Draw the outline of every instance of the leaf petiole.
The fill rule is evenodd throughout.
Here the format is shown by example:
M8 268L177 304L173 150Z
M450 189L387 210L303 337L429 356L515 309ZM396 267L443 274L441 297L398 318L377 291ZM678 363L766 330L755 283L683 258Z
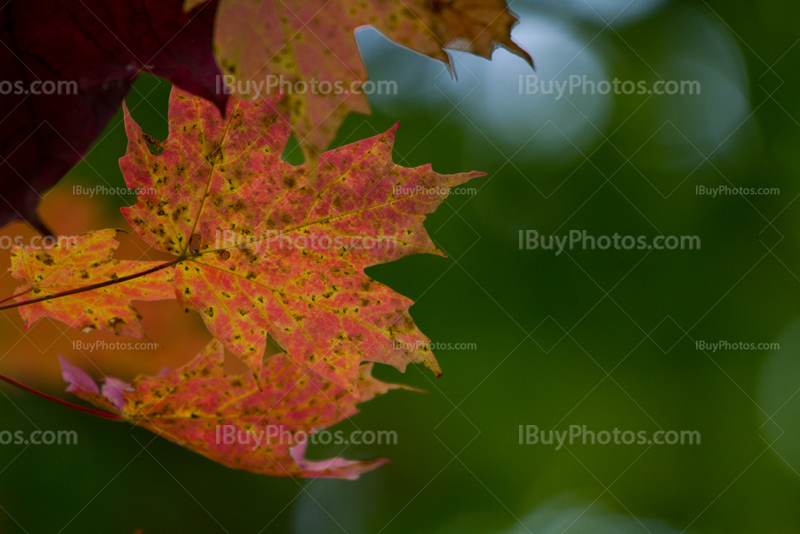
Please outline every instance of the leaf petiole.
M32 287L20 292L7 297L0 300L0 304L1 304L8 301L9 300L19 297L28 293L32 291Z
M46 399L57 404L65 406L74 410L86 413L111 420L124 421L124 417L120 415L106 412L78 405L44 393L19 382L7 376L0 374L0 380L1 380L18 388Z
M120 283L145 276L173 266L185 260L185 257L179 257L171 261L141 272L102 282L82 287L51 294L27 300L0 305L0 311L19 307L71 295L94 290ZM15 297L20 296L32 290L32 288L25 291L2 300L0 302L1 303Z

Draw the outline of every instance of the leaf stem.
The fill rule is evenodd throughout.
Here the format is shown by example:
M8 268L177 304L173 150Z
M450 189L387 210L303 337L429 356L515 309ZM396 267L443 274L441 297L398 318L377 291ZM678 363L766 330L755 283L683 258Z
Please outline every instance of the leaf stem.
M26 290L12 295L0 300L0 304L12 299L26 294L32 291L32 287Z
M148 270L99 283L47 295L22 301L0 305L0 311L19 307L49 300L80 293L94 290L124 282L151 274L175 265L187 259L182 256L168 262L154 267ZM12 298L26 293L32 289L0 301L0 303Z
M125 420L123 416L77 405L53 396L44 393L19 382L7 376L0 374L0 380L5 382L25 391L29 392L55 403L65 406L74 410L86 413L107 419L120 421Z

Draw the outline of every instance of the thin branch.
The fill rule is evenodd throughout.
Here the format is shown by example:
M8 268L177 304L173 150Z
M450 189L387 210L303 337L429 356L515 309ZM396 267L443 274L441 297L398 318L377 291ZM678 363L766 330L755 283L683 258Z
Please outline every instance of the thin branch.
M47 394L32 388L4 375L0 374L0 380L5 382L25 391L29 392L55 403L65 406L74 410L86 413L111 420L123 421L125 419L122 415L110 413L74 404L69 402Z
M185 260L183 256L171 261L141 272L111 280L73 289L51 294L27 300L0 305L0 311L19 307L71 295L102 288L125 282L157 272L175 265Z

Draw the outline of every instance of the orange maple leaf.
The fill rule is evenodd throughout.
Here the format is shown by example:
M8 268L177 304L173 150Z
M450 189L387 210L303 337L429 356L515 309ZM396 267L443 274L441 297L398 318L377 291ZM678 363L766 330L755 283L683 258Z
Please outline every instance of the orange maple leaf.
M87 374L61 358L62 372L70 392L124 420L147 429L191 450L227 466L273 476L355 478L386 463L385 458L363 462L338 457L319 461L307 460L304 455L307 446L316 433L356 414L358 400L342 388L324 379L318 374L299 367L284 355L275 355L267 360L262 371L263 387L259 387L252 376L227 376L223 373L224 349L219 342L213 341L185 366L156 376L139 376L129 384L113 378L106 379L101 389ZM382 383L371 376L372 364L364 364L359 370L358 383L362 402L393 389L404 387Z
M441 370L429 348L429 340L417 327L407 311L414 302L366 276L364 268L418 253L444 254L433 244L422 223L446 198L451 188L483 173L439 175L429 165L409 169L394 164L391 155L396 127L380 135L325 153L311 178L305 166L293 167L280 158L291 129L272 101L247 102L231 98L225 120L213 104L173 87L170 109L170 134L159 155L150 151L147 138L125 109L125 121L129 140L128 153L119 161L129 188L139 191L137 203L122 212L142 238L156 249L175 255L163 270L185 308L199 310L212 334L259 375L268 334L298 363L356 394L360 362L367 360L389 364L403 371L409 363L422 363L439 375ZM103 294L120 306L129 304L128 295L119 292L119 285L129 283L121 279ZM41 312L69 323L84 312L84 308L76 306L57 315L46 308Z
M216 59L220 67L235 83L225 83L226 87L243 98L252 99L284 92L291 115L291 122L307 160L315 160L330 143L347 114L351 112L369 114L370 110L363 85L367 80L367 73L356 44L355 29L370 25L395 42L438 60L449 62L448 49L468 51L489 59L497 46L502 46L533 64L531 57L511 39L511 29L517 22L516 16L508 9L504 0L389 0L373 1L353 0L221 0L217 10L214 34ZM193 8L207 0L185 0L185 9Z

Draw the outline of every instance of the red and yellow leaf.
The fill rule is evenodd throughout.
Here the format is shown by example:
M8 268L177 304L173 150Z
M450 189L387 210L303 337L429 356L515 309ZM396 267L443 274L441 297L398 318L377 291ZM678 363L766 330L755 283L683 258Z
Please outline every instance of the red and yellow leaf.
M304 455L309 435L327 428L356 414L358 400L344 389L324 379L317 373L301 368L284 355L276 355L267 360L261 372L263 387L259 387L252 376L227 376L223 373L224 351L222 344L214 341L184 367L156 376L139 376L129 385L115 379L108 379L101 388L81 370L62 359L62 370L69 391L98 407L120 415L133 424L141 426L178 444L227 466L273 476L354 478L387 462L383 459L361 462L338 457L320 461L307 460ZM359 369L358 384L362 402L401 386L385 384L371 377L372 364L365 364Z
M13 277L28 282L16 292L21 295L18 301L59 293L113 280L144 271L157 266L157 262L123 261L112 258L119 244L114 238L116 231L109 229L74 237L60 238L51 246L35 247L16 245L12 248L10 271ZM20 312L27 327L45 315L85 331L96 329L111 331L119 335L127 335L139 338L145 337L141 322L141 316L131 304L132 300L153 301L175 298L174 271L170 269L156 272L122 283L22 306Z
M269 333L295 361L355 393L360 361L368 360L390 364L403 371L408 363L422 363L439 375L440 369L428 346L429 339L420 332L407 312L413 302L363 274L366 267L417 253L441 254L423 227L423 221L447 196L449 189L483 173L437 175L429 165L406 169L391 161L395 130L325 153L309 182L306 166L293 167L280 158L291 128L270 101L245 102L231 97L225 120L211 103L173 88L169 118L172 132L158 155L150 151L147 139L126 111L129 148L120 162L128 187L141 191L136 204L122 211L133 227L151 246L182 258L175 271L178 294L187 308L199 310L213 335L258 373Z
M288 107L291 111L291 121L307 159L315 159L331 142L345 117L349 112L370 113L367 98L357 87L368 78L353 32L361 26L373 26L393 41L441 61L449 61L446 49L465 50L489 59L496 46L501 45L532 63L530 56L511 40L511 29L518 20L502 0L220 0L217 13L214 32L216 59L222 70L237 81L233 88L243 97L252 98L282 91L287 94ZM299 81L307 88L323 83L340 84L341 90L323 90L287 91L286 83L296 88ZM184 0L186 9L202 4L205 0Z

